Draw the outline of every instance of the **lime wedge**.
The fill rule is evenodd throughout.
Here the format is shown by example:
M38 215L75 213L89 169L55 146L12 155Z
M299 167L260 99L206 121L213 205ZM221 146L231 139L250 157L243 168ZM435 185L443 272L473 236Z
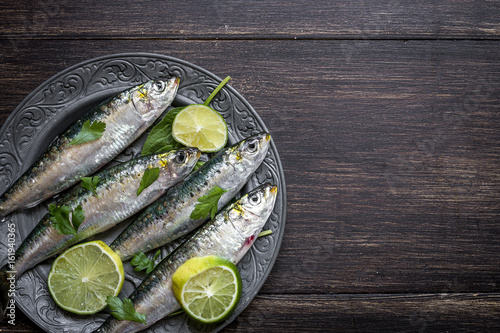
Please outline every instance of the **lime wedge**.
M118 255L113 251L102 241L93 241L77 245L67 250L58 257L54 262L48 277L48 289L54 300L61 308L70 312L78 314L93 314L101 310L107 306L106 296L117 296L123 286L124 278L124 271L122 262Z
M237 267L231 262L223 258L216 256L208 256L206 257L198 257L190 259L183 264L173 275L173 291L178 301L186 313L192 318L199 322L207 324L219 322L224 320L230 316L236 307L241 296L241 278Z
M207 106L199 104L194 104L186 107L177 114L172 124L172 137L178 142L189 147L196 147L203 152L215 152L221 149L226 145L228 137L227 125L224 119L218 112Z

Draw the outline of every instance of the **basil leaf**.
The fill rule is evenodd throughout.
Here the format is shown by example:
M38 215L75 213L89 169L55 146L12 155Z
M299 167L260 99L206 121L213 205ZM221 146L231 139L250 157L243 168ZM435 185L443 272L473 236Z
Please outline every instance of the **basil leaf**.
M172 134L172 124L175 117L184 107L179 107L173 109L168 112L158 124L153 127L146 140L143 147L141 154L142 156L151 154L155 154L165 152L176 149L182 148L184 146L173 139Z

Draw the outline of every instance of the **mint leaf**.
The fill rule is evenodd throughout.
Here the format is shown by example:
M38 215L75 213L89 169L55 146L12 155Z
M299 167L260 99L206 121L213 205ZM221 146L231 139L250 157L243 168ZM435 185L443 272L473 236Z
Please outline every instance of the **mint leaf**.
M146 140L143 147L141 154L142 156L151 154L155 154L165 152L176 149L182 148L184 146L173 139L172 134L172 124L175 117L184 107L179 107L173 109L168 112L158 124L153 127Z
M155 266L155 262L160 254L162 250L158 250L152 260L150 259L142 252L134 256L134 257L131 261L131 265L134 266L134 270L136 271L140 271L146 269L146 274L148 274L153 270Z
M213 220L218 210L218 202L222 195L228 191L216 186L207 194L199 198L197 203L195 207L190 216L191 219L203 219L210 215L212 220Z
M137 196L139 196L142 191L153 183L158 179L159 175L159 167L154 167L156 168L146 169L141 180L141 182L139 188L137 192Z
M126 298L122 300L116 296L107 296L106 301L111 312L114 317L119 320L127 320L142 323L146 326L146 315L138 313L135 309L130 299Z
M69 216L71 212L71 207L67 206L56 206L54 203L49 206L50 215L51 215L50 219L53 223L55 229L61 234L72 235L76 235L79 227L85 218L83 210L80 204L73 212L71 222Z
M98 182L99 184L100 178L99 176L95 176L93 177L81 177L81 186L91 191L97 196L96 189Z
M76 145L92 141L99 139L102 135L107 125L103 122L97 121L90 123L90 119L84 122L84 123L80 131L76 137L68 144L72 145Z

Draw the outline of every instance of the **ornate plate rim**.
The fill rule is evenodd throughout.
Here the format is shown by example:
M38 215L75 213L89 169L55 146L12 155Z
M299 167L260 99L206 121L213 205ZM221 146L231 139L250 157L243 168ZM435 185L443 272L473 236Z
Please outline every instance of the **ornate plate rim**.
M168 61L177 63L195 70L213 79L218 82L222 81L220 77L201 67L184 60L174 57L160 54L143 52L135 52L133 53L118 53L101 56L85 60L71 66L57 73L42 83L25 97L5 120L0 129L0 142L3 139L9 126L14 122L16 116L18 116L29 102L34 97L59 78L62 78L78 69L90 64L108 60L123 60L126 58L139 57L143 57ZM279 218L279 232L276 238L275 245L275 249L267 267L261 278L248 295L247 305L237 309L229 319L213 329L213 331L218 331L231 323L250 303L255 297L266 281L274 265L280 249L283 238L286 219L286 186L282 164L276 147L272 139L270 150L272 150L275 157L276 170L279 176L279 186L282 193L280 196L282 200L281 214ZM244 97L230 85L224 87L240 100L254 117L262 129L269 132L264 123L257 113ZM16 305L34 323L44 330L49 331L50 327L47 327L38 321L36 317L30 313L23 303L16 301ZM154 325L149 328L154 331ZM151 331L148 329L143 332Z

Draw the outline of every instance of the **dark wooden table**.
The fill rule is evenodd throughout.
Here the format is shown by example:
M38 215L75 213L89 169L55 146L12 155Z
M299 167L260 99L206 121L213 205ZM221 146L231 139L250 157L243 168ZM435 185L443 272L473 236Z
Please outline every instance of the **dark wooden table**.
M272 133L283 163L287 185L288 209L284 241L272 273L251 305L224 332L387 331L499 331L500 323L500 1L343 0L333 1L114 1L78 1L71 4L54 0L24 1L3 0L0 6L0 95L0 125L31 91L55 74L79 62L99 56L125 52L150 52L173 56L196 64L222 77L232 75L231 83L254 107ZM39 328L19 313L14 327L4 322L0 324L1 332L40 332Z

